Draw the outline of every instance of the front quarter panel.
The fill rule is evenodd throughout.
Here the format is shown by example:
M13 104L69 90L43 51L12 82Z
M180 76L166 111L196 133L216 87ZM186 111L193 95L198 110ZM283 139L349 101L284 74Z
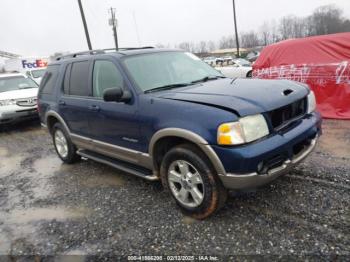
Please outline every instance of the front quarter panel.
M196 134L203 138L208 144L216 144L217 127L222 123L226 122L235 121L238 119L234 113L217 108L213 106L209 106L196 103L180 101L168 99L158 98L146 94L144 95L140 95L140 106L139 110L142 141L144 151L147 152L149 144L153 136L157 131L168 128L177 128L187 130Z

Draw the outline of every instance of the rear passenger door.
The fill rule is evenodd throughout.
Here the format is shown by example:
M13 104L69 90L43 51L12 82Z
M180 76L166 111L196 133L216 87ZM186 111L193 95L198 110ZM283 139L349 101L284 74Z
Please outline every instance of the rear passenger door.
M88 114L90 113L89 106L89 96L90 98L92 93L91 86L91 70L92 60L84 60L82 61L77 61L67 65L64 78L62 94L58 102L59 114L63 117L70 129L71 133L82 136L89 137L90 133L88 123Z
M105 102L103 99L104 90L110 88L121 87L122 89L132 91L125 78L117 63L112 60L102 59L104 60L98 59L94 61L92 79L92 96L91 107L95 109L95 110L89 113L89 120L93 139L97 140L96 147L99 147L105 154L105 150L109 152L114 151L116 157L121 158L125 157L128 153L123 151L123 148L137 150L140 148L139 141L139 125L136 113L137 113L137 101L134 94L131 101L127 103L121 102ZM122 151L112 146L119 146ZM117 155L120 151L122 155Z

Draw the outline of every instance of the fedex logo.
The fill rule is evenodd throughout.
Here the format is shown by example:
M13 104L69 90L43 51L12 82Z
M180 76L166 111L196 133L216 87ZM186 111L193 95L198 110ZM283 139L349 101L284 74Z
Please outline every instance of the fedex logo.
M27 60L22 60L22 67L25 68L37 68L46 67L48 63L48 62L41 59L39 59L34 62L27 62Z

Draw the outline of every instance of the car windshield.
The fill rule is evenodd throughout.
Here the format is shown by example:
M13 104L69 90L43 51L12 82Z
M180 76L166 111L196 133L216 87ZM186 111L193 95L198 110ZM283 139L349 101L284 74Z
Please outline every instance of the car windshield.
M0 78L0 92L12 91L15 90L33 88L38 88L38 86L32 79L23 77L24 76L15 76L11 77L6 77Z
M38 78L43 77L44 73L45 75L46 69L41 69L39 70L35 70L31 71L32 75L34 78Z
M124 63L127 69L138 86L144 91L155 89L162 87L179 87L196 82L201 80L205 81L214 79L220 77L224 77L221 73L211 67L196 56L190 53L184 52L162 52L138 55L126 57L124 59Z

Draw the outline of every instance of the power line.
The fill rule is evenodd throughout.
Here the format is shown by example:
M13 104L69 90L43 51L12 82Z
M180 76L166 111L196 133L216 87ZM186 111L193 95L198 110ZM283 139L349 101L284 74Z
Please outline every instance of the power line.
M92 47L89 34L86 21L84 13L81 2L81 0L78 0L78 3L82 19L85 33L86 37L89 50L92 50Z

